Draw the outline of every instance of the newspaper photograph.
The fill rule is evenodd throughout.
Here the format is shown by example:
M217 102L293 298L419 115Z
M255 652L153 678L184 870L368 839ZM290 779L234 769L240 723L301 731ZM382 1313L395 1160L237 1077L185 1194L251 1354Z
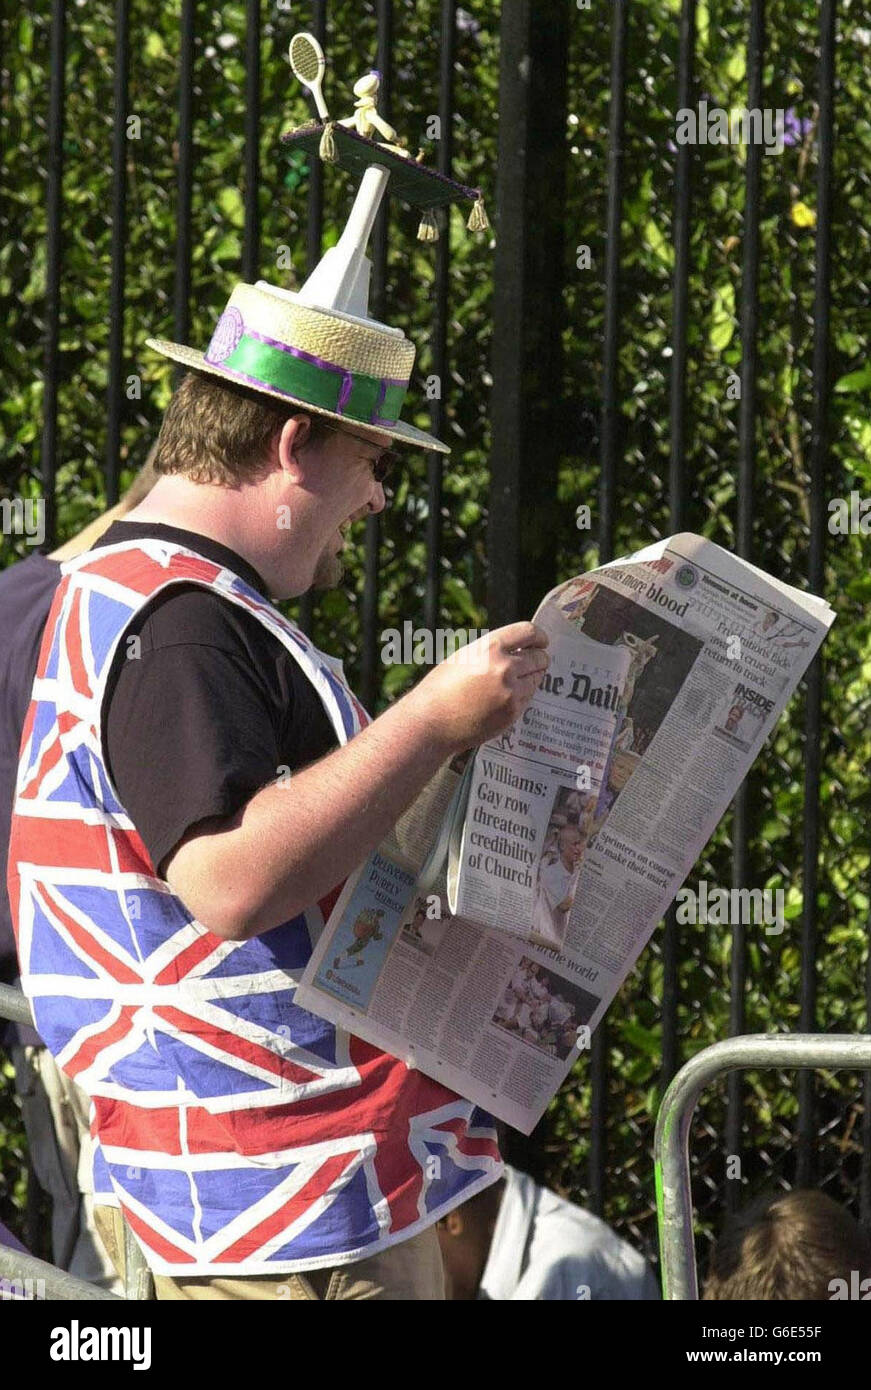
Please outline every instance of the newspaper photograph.
M542 685L519 721L498 738L481 746L474 758L463 815L456 866L449 875L449 906L463 917L536 939L541 944L560 947L584 854L592 828L618 723L631 656L627 648L605 645L572 627L555 603L545 601L533 621L548 632L550 665Z
M522 717L506 734L448 766L424 793L427 813L410 812L391 837L345 885L303 976L297 1002L429 1074L523 1132L529 1134L576 1060L718 824L835 618L828 603L783 584L697 535L680 534L559 586L546 597L534 619L551 635L548 676Z

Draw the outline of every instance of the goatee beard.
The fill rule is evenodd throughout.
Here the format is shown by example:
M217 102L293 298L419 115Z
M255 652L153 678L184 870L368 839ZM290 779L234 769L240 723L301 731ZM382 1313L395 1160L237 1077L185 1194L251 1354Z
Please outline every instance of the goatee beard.
M344 568L341 558L336 554L325 552L318 559L312 579L311 587L315 589L328 589L338 586L344 576Z

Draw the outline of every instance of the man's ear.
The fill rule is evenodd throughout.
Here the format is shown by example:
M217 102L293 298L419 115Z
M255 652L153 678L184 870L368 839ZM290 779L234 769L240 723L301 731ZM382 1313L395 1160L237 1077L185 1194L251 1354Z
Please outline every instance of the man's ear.
M305 466L299 452L305 445L311 435L311 418L305 414L297 414L287 419L276 438L277 463L293 482L300 482Z

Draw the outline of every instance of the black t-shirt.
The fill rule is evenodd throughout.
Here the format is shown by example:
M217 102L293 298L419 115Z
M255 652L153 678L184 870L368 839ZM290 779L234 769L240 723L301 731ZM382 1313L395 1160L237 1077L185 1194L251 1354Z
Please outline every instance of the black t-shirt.
M186 832L201 819L234 814L262 787L277 778L284 767L296 771L338 746L336 736L317 693L281 642L253 615L202 585L177 583L148 603L128 629L112 664L103 709L103 746L112 780L158 871ZM217 541L186 530L157 523L119 521L110 526L93 548L129 540L153 538L183 545L232 571L264 595L265 582L243 558ZM140 655L128 658L130 634L140 637Z

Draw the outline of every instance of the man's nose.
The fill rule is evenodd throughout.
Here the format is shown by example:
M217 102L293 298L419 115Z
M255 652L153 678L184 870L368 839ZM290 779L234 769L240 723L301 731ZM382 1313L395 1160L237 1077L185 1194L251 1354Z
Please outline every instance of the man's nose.
M380 481L375 481L373 489L373 495L369 503L369 510L374 513L378 513L385 509L386 501L383 485Z

